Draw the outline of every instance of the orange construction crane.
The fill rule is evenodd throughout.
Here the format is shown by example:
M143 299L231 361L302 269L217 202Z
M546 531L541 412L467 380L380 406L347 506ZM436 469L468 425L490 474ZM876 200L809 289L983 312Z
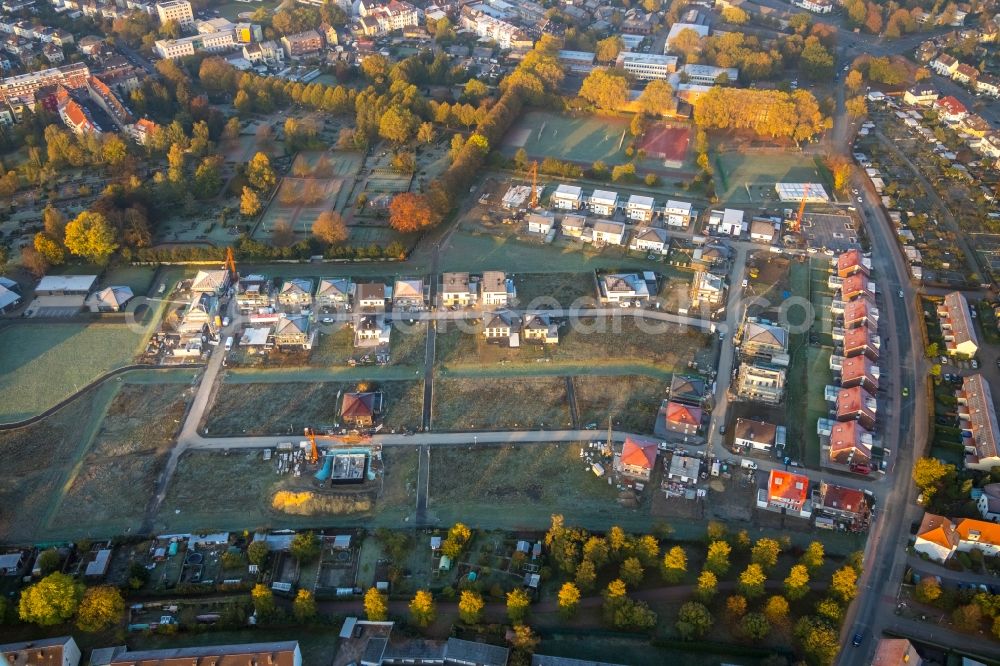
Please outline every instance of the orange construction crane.
M536 159L531 166L532 185L531 194L531 209L537 209L539 204L538 199L537 181L538 167L538 163Z
M805 207L809 195L810 187L810 183L804 184L803 194L795 220L791 230L795 233L800 233Z
M231 281L235 284L238 280L238 273L236 267L233 250L231 246L227 248L225 266L230 272Z
M315 434L311 428L305 428L304 432L310 441L311 447L308 462L311 464L318 464L319 460L319 452Z

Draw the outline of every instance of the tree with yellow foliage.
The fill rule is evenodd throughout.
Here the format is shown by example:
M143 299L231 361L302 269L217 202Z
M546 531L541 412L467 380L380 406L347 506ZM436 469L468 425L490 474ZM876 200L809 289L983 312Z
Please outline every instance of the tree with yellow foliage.
M22 591L19 602L19 616L22 621L43 626L55 625L69 620L76 612L83 594L82 587L75 582L71 576L57 572L49 575Z
M427 590L417 590L409 605L409 610L414 623L421 627L427 627L433 622L436 616L436 607L431 592Z
M571 617L576 613L581 596L579 588L572 582L566 582L561 587L558 594L558 604L560 613L565 617Z
M477 624L481 619L485 607L485 603L482 597L478 592L471 590L462 590L458 606L459 617L464 624Z
M372 587L367 590L364 599L364 607L367 620L372 621L386 621L388 617L388 606L386 596L381 593L377 588Z
M93 633L105 630L121 621L125 611L125 602L119 590L111 586L100 586L87 589L80 604L77 617L77 627L82 631Z

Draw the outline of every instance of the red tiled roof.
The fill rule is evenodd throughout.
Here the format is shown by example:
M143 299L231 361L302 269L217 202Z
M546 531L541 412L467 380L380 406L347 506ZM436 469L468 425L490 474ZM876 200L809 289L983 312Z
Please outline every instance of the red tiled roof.
M856 300L849 302L844 305L844 321L849 323L864 320L868 315L871 304L869 298L861 298Z
M845 511L860 513L865 503L865 497L863 491L857 489L844 487L830 484L822 484L822 501L824 507Z
M837 422L832 429L830 440L830 457L831 461L846 463L852 452L854 453L852 462L863 462L871 459L871 446L863 441L863 436L869 433L864 427L854 421Z
M373 409L374 393L348 393L344 395L341 411L341 417L355 419L362 418L371 418L373 415Z
M851 415L863 412L874 419L874 415L868 407L868 401L872 400L873 396L861 386L856 386L851 388L840 389L837 396L836 407L838 417L845 415Z
M949 519L938 515L932 514L928 512L924 516L917 533L917 537L923 540L928 541L944 548L954 548L957 544L958 538L953 525Z
M865 325L844 331L844 349L847 351L864 348L877 352L877 348L874 343L875 336L869 328Z
M953 96L946 96L935 101L935 107L943 110L950 115L959 115L967 112L966 107L957 99Z
M868 273L867 268L863 265L861 253L858 249L852 249L839 255L837 262L838 274L860 268L863 272Z
M859 379L866 378L877 388L878 384L878 380L873 373L873 364L870 360L863 356L843 358L841 372L841 383L848 383Z
M808 496L809 480L806 476L778 470L771 470L768 482L768 500L778 500L782 503L791 503L800 506L805 502Z
M671 423L696 426L700 425L701 419L701 411L699 408L681 404L676 402L670 401L667 406L666 420Z
M622 464L650 469L654 466L657 454L657 443L628 436L627 436L624 443L620 460Z
M841 291L843 298L847 299L859 294L867 292L868 286L868 278L863 272L859 272L844 278L841 287Z

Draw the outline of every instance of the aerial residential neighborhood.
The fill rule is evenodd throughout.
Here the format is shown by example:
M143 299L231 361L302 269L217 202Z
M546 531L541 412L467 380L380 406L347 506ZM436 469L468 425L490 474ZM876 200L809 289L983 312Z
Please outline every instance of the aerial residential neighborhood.
M448 664L474 666L1000 664L1000 421L1000 6L996 3L781 0L358 0L7 0L0 4L0 656L2 666Z

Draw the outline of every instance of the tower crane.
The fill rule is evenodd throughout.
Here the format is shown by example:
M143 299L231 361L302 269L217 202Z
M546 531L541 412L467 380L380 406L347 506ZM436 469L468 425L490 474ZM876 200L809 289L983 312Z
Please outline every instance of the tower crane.
M539 204L538 197L537 182L538 164L537 160L532 162L531 169L532 182L530 206L532 210L537 209Z
M235 285L239 278L234 257L234 254L231 246L227 248L225 266L230 272L231 283Z
M791 230L795 233L800 233L805 206L809 195L810 187L810 183L804 183L803 194L798 211Z
M311 445L308 461L311 464L318 464L319 460L319 452L315 434L311 428L305 428L304 434L308 439Z

